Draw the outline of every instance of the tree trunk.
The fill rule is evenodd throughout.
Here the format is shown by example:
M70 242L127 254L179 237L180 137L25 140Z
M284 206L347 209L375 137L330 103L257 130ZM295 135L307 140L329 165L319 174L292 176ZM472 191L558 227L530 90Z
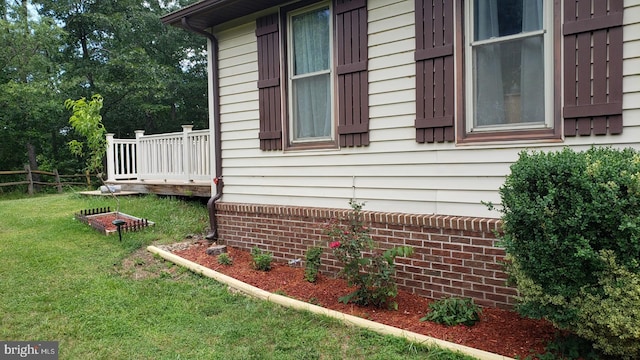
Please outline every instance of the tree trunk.
M29 141L26 145L28 154L29 164L30 167L32 171L35 170L39 170L37 161L36 157L36 153L35 146L30 142ZM39 182L40 180L40 174L33 174L33 181L35 182ZM39 191L39 185L35 183L34 187L36 192Z
M82 49L82 57L87 67L90 68L90 54L88 46L88 41L86 36L82 35L80 38L81 45ZM90 88L93 90L95 86L94 85L93 73L89 70L86 74L87 79L89 83Z

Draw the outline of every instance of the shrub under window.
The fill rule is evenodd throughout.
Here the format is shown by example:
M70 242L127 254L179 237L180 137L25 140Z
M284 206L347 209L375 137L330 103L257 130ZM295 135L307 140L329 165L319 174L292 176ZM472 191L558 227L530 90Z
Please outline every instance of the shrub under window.
M640 356L640 237L640 153L631 149L592 148L584 152L577 152L567 149L557 152L522 152L518 161L512 165L511 171L500 191L503 207L504 234L502 240L510 261L509 270L521 293L522 300L519 309L524 315L547 318L560 328L570 330L594 342L595 346L607 353L632 358Z

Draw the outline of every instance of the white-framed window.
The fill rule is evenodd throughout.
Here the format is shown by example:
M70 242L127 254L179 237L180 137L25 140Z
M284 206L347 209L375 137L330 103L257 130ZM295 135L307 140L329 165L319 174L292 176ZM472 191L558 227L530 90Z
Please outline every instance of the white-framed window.
M466 133L473 133L545 129L553 128L553 88L553 2L549 0L470 0L465 2L465 35Z
M333 77L332 28L331 5L327 3L320 3L312 6L294 10L287 14L287 48L288 60L287 65L289 117L289 135L292 143L302 143L324 141L330 141L334 139L333 92Z

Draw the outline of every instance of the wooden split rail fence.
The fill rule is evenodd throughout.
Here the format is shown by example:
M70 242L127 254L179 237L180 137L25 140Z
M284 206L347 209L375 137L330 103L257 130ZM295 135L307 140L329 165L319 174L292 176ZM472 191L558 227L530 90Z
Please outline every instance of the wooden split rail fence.
M34 193L38 186L55 186L60 194L63 190L63 186L81 185L90 186L91 184L91 176L84 174L63 175L59 174L57 170L50 172L38 170L32 170L27 164L23 170L7 171L0 171L0 175L12 175L17 178L20 175L24 175L25 180L8 182L4 183L0 182L0 187L24 185L28 185L28 192L30 195ZM40 175L49 177L53 177L52 181L41 181L44 179L37 180L38 177L33 175ZM84 181L80 181L79 179L84 179Z

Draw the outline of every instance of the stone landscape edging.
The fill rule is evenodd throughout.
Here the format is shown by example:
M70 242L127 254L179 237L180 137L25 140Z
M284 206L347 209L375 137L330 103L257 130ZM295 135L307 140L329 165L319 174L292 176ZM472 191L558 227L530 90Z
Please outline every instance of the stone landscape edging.
M404 338L412 342L427 345L431 345L463 353L481 360L515 360L505 356L434 338L413 332L386 325L312 304L263 290L198 264L155 246L147 246L148 251L176 264L184 267L195 273L209 277L247 295L260 299L272 302L286 307L303 310L337 319L347 324L361 327L385 335L391 335Z

